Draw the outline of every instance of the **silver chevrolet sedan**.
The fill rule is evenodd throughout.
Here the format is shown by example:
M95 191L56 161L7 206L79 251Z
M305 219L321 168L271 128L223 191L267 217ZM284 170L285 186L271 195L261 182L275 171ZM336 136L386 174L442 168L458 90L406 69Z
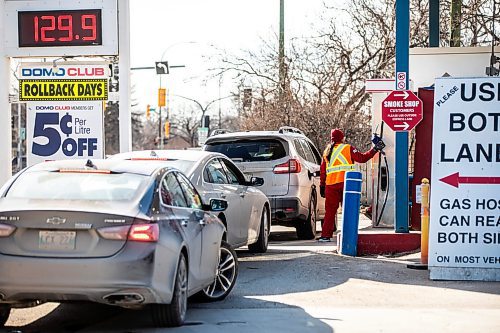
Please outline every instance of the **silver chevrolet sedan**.
M185 319L188 297L195 294L206 295L201 290L215 288L217 280L223 280L225 289L231 290L236 279L238 265L234 251L227 243L221 242L226 229L214 212L224 211L228 202L218 199L209 200L209 205L204 204L196 189L182 173L159 162L135 162L119 160L69 160L40 163L19 173L6 183L0 191L0 326L4 325L12 308L33 306L47 301L64 302L88 301L130 308L150 307L154 324L158 326L180 326Z

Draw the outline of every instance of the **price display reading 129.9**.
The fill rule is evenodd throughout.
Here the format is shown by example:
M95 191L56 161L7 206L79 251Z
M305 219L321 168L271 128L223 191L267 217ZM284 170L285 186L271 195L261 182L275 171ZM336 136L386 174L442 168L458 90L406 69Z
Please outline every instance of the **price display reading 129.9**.
M18 18L19 26L18 30L19 42L19 47L36 47L59 46L73 46L102 45L102 36L101 9L83 9L81 10L41 11L22 11L18 12Z

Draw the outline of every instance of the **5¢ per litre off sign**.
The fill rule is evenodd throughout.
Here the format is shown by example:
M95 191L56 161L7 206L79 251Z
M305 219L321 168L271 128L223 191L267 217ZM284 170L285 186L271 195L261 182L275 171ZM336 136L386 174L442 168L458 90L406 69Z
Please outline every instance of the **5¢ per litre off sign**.
M422 102L411 90L396 90L398 91L393 91L386 97L382 103L382 120L394 131L408 131L414 128L423 118L423 107Z

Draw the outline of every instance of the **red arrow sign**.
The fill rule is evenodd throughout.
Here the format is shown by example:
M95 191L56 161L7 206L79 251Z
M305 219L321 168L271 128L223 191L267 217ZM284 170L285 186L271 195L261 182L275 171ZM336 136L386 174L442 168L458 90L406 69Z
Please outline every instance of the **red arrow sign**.
M458 188L460 184L484 184L489 185L496 184L500 184L500 177L460 177L459 172L455 173L440 179L443 182L454 187Z
M408 131L414 128L423 118L423 105L421 100L410 90L394 90L384 100L382 103L382 120L394 131Z

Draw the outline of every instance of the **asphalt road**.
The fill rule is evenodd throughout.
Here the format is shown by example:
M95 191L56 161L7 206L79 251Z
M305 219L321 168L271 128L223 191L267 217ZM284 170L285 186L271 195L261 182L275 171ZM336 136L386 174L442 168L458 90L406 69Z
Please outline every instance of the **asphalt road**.
M204 332L270 333L281 332L291 333L374 332L500 332L500 282L469 282L429 281L427 271L407 269L406 263L418 261L418 253L396 258L378 257L353 258L339 255L334 252L334 244L323 245L313 241L297 241L292 229L274 228L268 253L261 255L254 255L243 249L237 251L240 261L240 269L237 284L226 300L216 303L190 303L186 326L173 329L154 329L148 312L127 310L92 304L44 304L35 308L14 310L3 332L18 333L53 332L110 332L128 333L151 332Z

